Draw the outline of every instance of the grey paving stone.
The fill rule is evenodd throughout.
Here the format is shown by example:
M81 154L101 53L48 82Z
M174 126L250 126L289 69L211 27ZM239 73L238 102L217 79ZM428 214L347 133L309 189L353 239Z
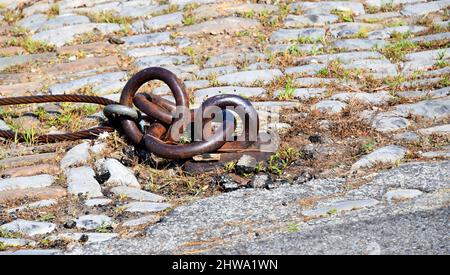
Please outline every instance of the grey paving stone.
M446 150L444 151L439 151L423 152L419 154L421 157L431 159L440 158L438 159L445 158L450 158L450 150Z
M0 252L0 255L44 255L54 255L58 253L60 253L63 251L56 249L21 249L14 251L10 251Z
M383 132L388 132L395 131L406 128L412 123L407 119L403 117L395 112L390 112L374 113L369 111L361 113L361 117L371 124L372 127L378 131Z
M99 4L109 2L111 1L105 0L64 0L59 3L60 5L60 9L64 10L66 9L70 9L82 7L92 7Z
M288 14L284 22L285 27L292 28L307 26L323 26L327 24L336 23L339 19L338 15L331 14L320 14L302 15L298 15Z
M75 241L77 242L83 239L83 245L84 244L100 243L106 241L114 239L119 237L119 234L115 233L64 233L53 236L50 236L49 239L52 240L64 240ZM86 238L87 236L87 241L84 241Z
M393 98L389 95L390 94L386 92L368 93L363 92L359 93L341 93L333 95L330 99L342 101L347 103L351 100L353 99L361 102L366 104L377 105L382 105L387 103Z
M308 100L312 98L320 98L322 97L327 93L327 89L323 88L300 88L298 89L294 89L293 92L293 96L295 99L304 100ZM274 92L274 98L278 98L284 94L285 90L279 90Z
M85 165L87 162L89 158L89 150L90 146L88 142L84 142L82 143L77 145L72 148L68 151L66 153L62 159L60 163L61 168L64 169L76 166Z
M89 230L94 230L100 227L104 226L108 226L112 225L112 219L109 217L105 215L86 215L76 218L78 219L74 219L77 228Z
M90 19L86 16L71 14L64 14L50 19L40 26L39 31L43 31L52 29L56 29L61 27L73 25L90 23Z
M132 199L138 201L160 202L164 201L164 197L158 195L153 193L134 188L123 186L118 186L120 187L115 187L110 190L110 191L116 195L120 196L124 196L130 199Z
M89 85L96 86L102 83L109 83L122 80L127 80L128 76L126 72L115 72L109 73L100 74L75 80L69 82L52 85L49 89L50 94L69 94L79 89Z
M450 40L450 32L447 32L443 33L439 33L428 35L420 36L413 38L410 39L410 41L415 42L432 42L444 40Z
M20 239L14 238L0 238L0 243L1 243L9 247L24 246L35 246L36 244L36 242L32 240L24 239L18 238Z
M329 31L332 37L335 38L348 38L353 37L358 35L362 32L364 33L368 31L380 27L376 24L363 23L355 22L351 22L347 23L337 23L329 25Z
M31 203L26 204L19 207L11 208L6 211L9 213L18 212L30 209L35 209L39 208L52 206L57 204L57 201L52 199L46 199L48 200L43 200Z
M338 60L343 63L348 63L355 60L370 59L382 59L385 57L384 56L377 52L373 51L363 51L359 52L349 52L345 53L327 54L320 55L309 57L303 58L302 61L305 62L328 63L334 60Z
M175 65L181 64L188 61L190 59L188 56L166 55L157 55L153 56L149 56L140 58L135 60L134 64L140 69L144 69L149 67Z
M122 81L118 80L120 81L109 82L109 83L98 84L93 87L92 90L95 94L99 96L111 94L116 93L122 91L123 87L125 86L127 82L126 81Z
M356 20L359 20L364 21L369 23L375 21L380 21L393 18L402 17L402 16L399 12L395 11L391 11L393 12L383 12L371 14L364 14L356 17Z
M197 76L197 77L202 78L206 78L210 77L214 75L217 76L237 72L237 70L236 66L230 65L229 66L225 66L209 68L201 69L203 70L198 71Z
M450 1L446 0L443 0L439 1L435 1L424 3L418 3L409 5L405 5L401 11L402 14L408 16L419 16L444 9L450 6Z
M171 207L171 205L167 203L147 202L132 202L124 206L126 212L130 212L135 213L133 212L144 213L159 212Z
M177 49L171 46L167 46L163 45L161 46L156 46L144 48L136 48L126 51L126 54L132 57L136 58L148 56L161 55L169 55L178 53Z
M416 80L404 82L399 85L399 87L405 89L413 89L418 87L427 86L432 86L439 85L440 82L441 84L442 78L440 77L437 77L433 78L427 78Z
M185 81L184 84L185 84L185 88L189 90L196 90L201 89L208 88L210 85L208 80L195 80L193 81ZM167 85L163 85L154 89L152 92L155 94L160 95L171 94L171 90L170 89Z
M105 184L116 186L128 186L136 188L141 188L139 183L132 170L126 167L116 159L109 158L107 159L101 159L97 160L95 164L97 173L104 175L109 173L110 177L105 182Z
M420 136L413 132L410 131L406 132L397 134L393 137L395 141L396 140L405 141L413 142L420 141Z
M52 60L56 58L56 54L52 53L46 53L42 54L38 54L22 55L7 57L1 57L0 60L0 71L5 69L11 66L25 64L31 62L47 62Z
M84 166L86 167L71 168L66 171L66 174L68 186L68 193L75 195L81 194L85 195L89 198L96 197L101 197L103 196L100 185L95 178L95 174L91 167Z
M169 4L174 5L181 6L181 7L185 6L189 4L208 4L212 3L221 2L218 0L169 0Z
M42 14L36 14L29 16L17 22L17 25L27 29L33 32L37 31L48 19L46 15Z
M213 87L205 89L198 90L194 92L196 102L203 102L206 98L221 94L229 94L240 95L246 97L254 97L263 96L266 94L266 90L262 88L241 87L237 86L224 86L222 87Z
M313 110L318 110L322 112L337 113L338 113L345 109L347 105L347 104L344 103L339 101L333 100L324 100L317 103L310 108Z
M299 10L305 14L330 14L333 10L344 11L352 11L356 15L365 14L364 6L360 3L356 2L338 1L321 1L319 2L295 2L290 5L290 11L294 12Z
M294 41L307 38L313 41L317 41L324 38L325 34L325 30L324 29L316 28L305 28L303 29L280 29L272 33L268 40L271 42L277 42Z
M319 71L327 67L327 65L323 64L307 64L309 65L305 65L293 67L289 67L285 69L285 74L292 75L297 75L312 76L316 75Z
M0 119L0 130L10 130L10 128L4 121Z
M384 198L388 201L396 201L400 200L411 199L421 195L423 192L419 191L421 190L411 189L395 189L387 192L384 196Z
M297 102L289 101L261 101L259 102L252 102L252 104L257 110L260 109L265 110L263 109L271 108L276 107L274 108L287 109L295 109L295 108L300 106L301 105Z
M388 4L396 6L402 4L408 4L422 2L426 2L426 0L388 0L390 1L382 0L364 0L363 2L369 6L376 7L380 8Z
M414 34L426 31L427 29L426 27L422 26L398 26L396 27L389 27L381 30L377 30L369 32L368 34L368 38L371 39L386 39L391 38L394 33L410 33Z
M193 16L197 19L208 19L215 18L223 16L227 16L235 14L241 14L250 13L257 14L264 13L271 14L275 13L279 11L278 5L269 4L253 3L242 3L244 4L236 3L227 3L227 1L223 1L222 3L209 5L202 5L193 10Z
M323 48L323 44L305 44L293 43L289 43L287 44L274 44L267 47L267 50L272 53L309 53L314 51L318 51L318 50Z
M44 13L48 11L51 7L51 4L47 3L38 3L24 8L22 12L23 12L24 16L28 17L36 13Z
M97 206L102 206L107 205L112 203L112 201L111 199L101 198L97 198L95 199L89 199L84 202L85 205L88 206L92 207Z
M230 52L226 53L217 55L211 57L205 62L204 67L207 68L222 66L226 65L230 65L235 62L243 63L246 62L252 63L266 60L267 56L265 54L257 52L242 53L238 52Z
M44 174L40 175L25 177L18 177L3 179L0 180L0 192L4 191L21 189L38 188L47 187L52 185L55 179L50 175Z
M419 133L423 135L442 134L450 134L450 124L442 124L444 125L439 125L431 127L418 130Z
M440 69L425 71L426 72L421 72L421 75L425 77L433 77L448 74L450 74L450 67L449 67L440 68ZM449 88L450 87L446 87L442 88L437 90L448 90Z
M294 81L294 86L299 87L304 87L319 86L329 84L338 83L339 81L338 79L326 78L317 78L307 77L304 77L300 78L296 78Z
M119 24L107 23L88 23L86 24L81 24L61 27L61 28L43 31L38 33L34 34L31 38L36 41L43 41L49 44L54 45L59 47L64 45L72 41L76 35L79 35L97 30L104 34L112 33L116 31L122 30Z
M398 75L397 65L393 64L388 60L384 59L363 59L361 60L356 60L352 61L348 64L343 64L342 67L348 70L352 70L357 69L366 71L366 72L381 78Z
M244 68L246 69L245 70L253 71L260 70L267 70L271 69L272 66L269 63L265 62L256 62L258 63L253 63Z
M416 189L426 193L435 192L444 188L448 188L450 182L446 179L450 170L448 170L450 163L449 161L442 161L438 162L417 162L401 164L398 168L383 171L375 176L374 180L358 189L352 190L347 193L348 196L353 196L357 197L362 196L370 196L376 198L382 199L385 193L393 189ZM390 179L397 179L394 181L388 179Z
M122 223L122 226L127 227L132 227L144 225L150 223L155 223L159 221L161 219L157 216L153 215L147 215L145 216L140 218L129 220L126 221Z
M381 48L385 46L386 45L386 41L381 39L341 39L333 42L332 45L334 47L341 50L349 51L366 50L370 50L374 48Z
M444 48L442 49L432 50L417 52L410 53L405 55L405 60L409 61L420 60L434 60L449 59L450 57L450 49L448 48Z
M436 24L438 27L442 27L446 28L450 27L450 20L445 20L447 21L442 21Z
M170 43L172 40L170 36L170 32L157 32L159 33L155 33L136 35L132 36L124 37L122 39L125 43L127 45L135 47L139 47L155 45L164 44Z
M272 82L283 75L281 71L277 69L267 70L243 71L224 75L217 77L217 82L222 85L253 85L260 82L264 84L268 84Z
M371 167L379 163L388 164L392 164L403 159L406 154L407 149L400 146L392 145L390 146L382 147L367 155L362 158L352 165L352 170L359 170L363 168Z
M30 221L21 219L17 219L9 223L3 224L5 225L0 226L0 229L3 230L10 232L15 232L30 236L47 234L55 230L56 229L56 225L52 223L42 222Z
M196 24L179 28L178 32L182 35L190 36L202 34L213 34L227 33L232 34L238 31L252 29L261 27L261 23L255 19L251 19L236 17L227 17L223 18L214 19L209 21Z
M436 60L430 59L416 59L416 60L404 62L402 68L402 74L407 75L411 75L417 73L415 72L420 72L429 70L434 68L436 64Z
M450 115L450 97L444 97L446 98L431 100L425 100L417 103L409 104L403 104L395 106L395 111L406 116L406 115L410 114L419 116L424 117L430 119L437 119L447 117Z
M374 119L372 123L372 127L381 132L388 132L406 128L411 124L409 120L405 118L393 115L389 115L383 114L374 118Z
M138 32L153 31L158 30L166 28L170 26L177 26L182 25L183 17L183 13L181 12L175 12L177 13L166 14L158 16L156 16L144 21L138 21L132 24L132 29Z

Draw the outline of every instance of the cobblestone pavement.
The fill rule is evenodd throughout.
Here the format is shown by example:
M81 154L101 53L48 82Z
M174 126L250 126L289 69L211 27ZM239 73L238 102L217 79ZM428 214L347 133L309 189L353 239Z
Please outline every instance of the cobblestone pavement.
M99 107L88 104L46 104L0 109L0 128L26 132L26 142L3 141L0 148L0 247L1 253L133 253L256 253L316 254L339 253L351 254L410 253L448 254L448 224L450 136L450 12L450 1L404 0L317 1L151 0L62 0L58 1L0 0L0 96L83 93L118 100L121 90L131 75L146 67L159 66L174 72L186 84L194 107L210 96L225 93L249 97L262 117L268 106L281 108L277 121L261 121L263 130L271 129L280 133L280 149L271 159L259 163L248 157L211 172L192 175L183 170L185 165L158 159L132 147L117 133L101 135L98 140L36 145L33 138L39 133L71 131L96 125L105 119ZM172 99L169 88L156 80L140 89Z

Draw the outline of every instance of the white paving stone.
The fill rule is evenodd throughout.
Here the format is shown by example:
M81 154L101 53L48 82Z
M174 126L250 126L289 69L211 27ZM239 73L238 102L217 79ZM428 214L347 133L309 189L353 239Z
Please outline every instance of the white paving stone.
M76 35L79 35L97 30L104 34L108 34L116 31L120 31L122 27L118 24L102 23L89 23L87 24L82 24L69 26L65 26L57 29L48 30L37 33L32 36L32 39L36 41L43 41L49 44L54 45L58 47L62 46L70 42L74 39Z
M130 199L132 199L138 201L163 202L165 198L156 194L138 189L125 186L118 186L120 187L115 187L110 190L110 191L116 195L120 196L124 196Z
M101 198L97 198L95 199L89 199L84 202L85 205L88 206L92 207L97 206L102 206L107 205L112 203L112 201L111 199Z
M76 218L78 219L74 219L77 228L89 230L94 230L100 227L104 226L108 226L112 225L112 219L109 217L105 215L86 215Z
M159 212L171 207L171 205L167 203L144 202L143 202L132 202L124 206L126 212L133 212L144 213Z
M440 125L428 128L422 129L421 128L418 132L423 135L442 134L450 134L450 124L443 124L445 125Z
M265 70L247 71L243 71L224 75L217 77L217 82L222 85L253 85L257 83L269 84L284 74L278 69L273 70Z
M350 11L356 15L365 14L365 10L363 5L361 3L352 1L328 1L310 2L306 2L300 1L302 2L295 2L290 5L290 10L293 12L300 11L305 14L329 14L333 11L337 10L338 11Z
M42 222L31 221L20 219L18 219L8 223L1 226L0 225L0 229L3 230L10 232L15 232L30 236L39 235L50 233L56 229L56 225L52 223Z
M94 177L95 175L94 171L89 167L80 167L76 168L71 168L66 171L66 175L68 184L68 193L75 195L82 194L86 195L90 198L91 197L101 197L103 196L100 185Z
M407 199L411 199L415 197L419 196L423 193L419 190L413 189L394 189L396 190L391 190L385 193L384 198L388 201L403 200Z
M313 110L318 110L322 112L337 113L341 112L342 111L346 108L347 104L336 100L324 100L317 103L310 108Z
M55 240L62 239L62 240L77 241L77 242L87 237L87 241L83 242L85 244L98 243L110 240L119 237L119 234L115 233L64 233L55 236L51 236L49 239Z
M128 220L122 223L122 226L127 227L133 227L142 225L150 223L155 223L159 221L160 220L158 216L152 215L148 215L137 219Z
M140 188L140 185L132 170L126 167L117 160L115 159L110 158L106 159L100 159L95 163L97 171L101 174L105 174L109 171L110 177L105 183L111 185L123 185L132 187L136 188Z
M407 149L403 147L395 145L391 145L381 148L380 148L369 154L363 157L352 166L352 170L358 170L362 168L371 167L379 163L382 164L392 164L403 159L406 154Z
M194 92L195 100L197 102L203 102L207 98L217 95L222 94L231 94L238 95L246 97L258 97L266 95L266 90L262 88L251 88L235 86L224 86L222 87L214 87L198 90Z
M36 244L36 242L32 240L24 239L18 238L20 239L14 238L0 238L0 243L1 243L9 247L26 246L35 246Z
M64 169L77 166L83 165L87 163L89 156L89 150L90 146L88 142L84 142L78 145L77 145L66 152L60 163L61 168Z
M7 212L10 213L17 212L29 209L34 209L39 208L52 206L57 204L57 201L52 199L46 199L48 200L43 200L32 203L26 204L22 206L14 208L8 209Z
M53 176L46 174L42 174L44 175L40 175L25 177L16 177L4 179L0 179L0 192L3 191L13 190L20 189L39 188L51 186L53 184L54 180Z

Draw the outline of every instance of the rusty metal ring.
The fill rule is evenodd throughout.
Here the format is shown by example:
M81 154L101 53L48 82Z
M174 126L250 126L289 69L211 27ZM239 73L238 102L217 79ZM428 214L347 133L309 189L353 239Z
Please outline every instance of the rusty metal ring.
M152 80L160 80L167 84L175 97L176 106L182 106L186 108L189 108L188 96L180 80L170 71L162 68L152 67L143 70L134 75L127 83L123 89L120 100L120 104L130 107L132 107L134 97L139 88L144 84ZM144 135L139 129L136 123L129 118L121 117L120 119L122 127L128 138L135 144L141 144ZM180 117L173 120L173 123L186 118Z
M224 109L228 107L236 107L240 108L242 112L238 113L245 127L242 134L236 139L239 141L243 141L249 144L257 141L257 138L259 130L259 117L257 112L252 105L248 100L240 96L236 95L218 95L211 97L204 101L199 109L205 109L211 106L216 106Z
M147 149L151 150L151 152L159 156L170 159L186 159L205 153L215 151L224 145L230 138L233 135L235 127L234 120L234 115L230 112L222 109L223 115L223 120L221 130L217 131L207 140L189 143L190 144L177 144L175 145L166 143L158 138L164 133L164 126L158 123L153 124L145 136L144 141Z

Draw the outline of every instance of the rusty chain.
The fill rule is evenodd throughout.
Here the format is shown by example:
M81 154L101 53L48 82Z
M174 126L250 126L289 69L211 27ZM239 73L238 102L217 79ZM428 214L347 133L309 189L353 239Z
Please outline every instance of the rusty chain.
M219 95L211 97L204 101L198 109L190 110L189 98L182 82L171 72L165 69L157 67L152 67L143 70L134 75L126 84L122 92L119 103L102 97L81 95L49 95L0 98L0 106L37 103L60 102L67 102L90 103L108 106L120 104L127 114L135 112L133 106L146 115L143 119L150 124L144 133L142 132L135 117L122 114L117 116L123 131L128 139L135 145L144 146L150 152L160 157L171 159L187 159L201 154L224 150L224 151L244 149L254 143L250 137L252 133L250 127L254 126L258 134L259 121L257 112L248 100L236 95ZM116 128L106 125L102 125L94 128L71 133L41 135L34 138L38 142L57 142L67 140L87 139L96 137L103 132L112 132ZM175 99L175 103L156 95L148 93L136 93L141 86L152 80L159 80L168 85ZM245 127L242 134L238 137L234 136L235 128L235 114L228 111L226 107L239 107L244 111L239 115ZM204 118L208 108L219 108L221 112L221 127L213 131L211 122L217 114L215 113L209 118ZM203 134L198 141L192 133L191 137L195 139L190 143L180 144L179 139L180 134L188 128L193 132L198 130ZM8 130L1 130L0 137L7 139L24 140L24 134ZM179 107L186 109L189 113L174 115ZM182 125L177 129L173 129L174 125ZM113 108L109 108L109 119Z

